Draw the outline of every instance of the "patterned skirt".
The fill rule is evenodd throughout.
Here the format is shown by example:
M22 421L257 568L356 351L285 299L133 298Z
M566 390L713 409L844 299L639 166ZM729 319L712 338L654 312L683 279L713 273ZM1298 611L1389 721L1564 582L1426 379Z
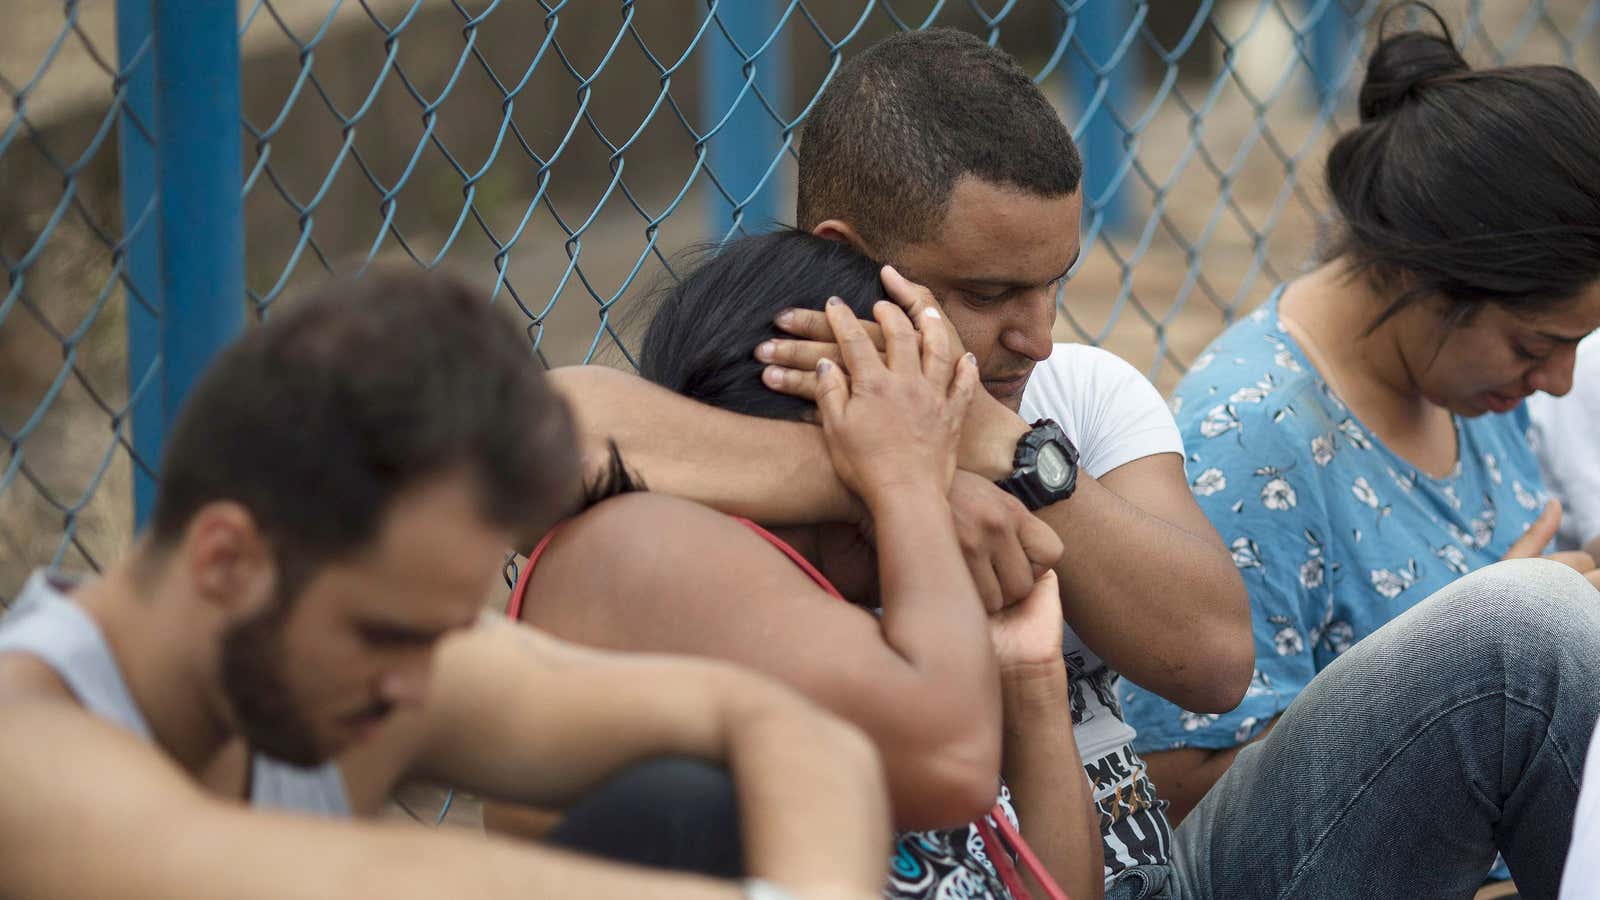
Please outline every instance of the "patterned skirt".
M1008 900L1012 897L989 859L988 850L976 826L969 826L939 831L904 832L897 835L883 897L893 900L962 900L982 898ZM1008 789L1002 784L998 803L1014 826L1018 824Z

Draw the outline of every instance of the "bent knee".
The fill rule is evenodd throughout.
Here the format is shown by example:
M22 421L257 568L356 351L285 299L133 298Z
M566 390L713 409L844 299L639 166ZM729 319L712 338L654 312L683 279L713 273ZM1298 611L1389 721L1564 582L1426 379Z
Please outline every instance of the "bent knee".
M1489 628L1522 645L1578 639L1600 643L1600 592L1582 575L1567 565L1540 557L1499 561L1462 577L1435 595L1446 601L1440 613L1460 620L1460 625L1470 632Z
M1465 589L1487 600L1520 605L1539 600L1557 604L1578 603L1591 606L1595 603L1597 591L1587 578L1568 565L1546 558L1520 558L1500 561L1466 575L1451 586Z

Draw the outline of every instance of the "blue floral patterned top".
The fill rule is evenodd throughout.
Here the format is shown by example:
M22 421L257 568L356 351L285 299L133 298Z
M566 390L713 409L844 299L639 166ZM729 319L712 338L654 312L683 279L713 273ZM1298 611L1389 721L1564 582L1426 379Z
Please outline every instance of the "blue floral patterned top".
M1536 518L1546 499L1528 436L1529 420L1524 406L1505 414L1456 419L1459 454L1455 471L1440 480L1421 472L1388 449L1347 410L1278 321L1278 290L1263 306L1221 334L1196 361L1170 400L1185 446L1187 472L1196 499L1231 551L1249 591L1257 668L1242 704L1228 715L1192 714L1124 680L1120 687L1126 719L1138 729L1135 750L1145 752L1187 747L1224 748L1247 742L1280 714L1315 675L1351 645L1459 576L1498 560Z

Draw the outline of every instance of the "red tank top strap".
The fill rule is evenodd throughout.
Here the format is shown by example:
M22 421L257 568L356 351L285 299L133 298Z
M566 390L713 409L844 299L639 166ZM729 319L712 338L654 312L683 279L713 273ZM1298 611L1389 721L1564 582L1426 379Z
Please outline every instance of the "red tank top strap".
M520 619L520 614L531 575L539 559L560 528L559 523L549 531L538 543L529 555L527 563L522 569L513 587L507 609L507 616L514 620Z
M786 542L749 519L735 516L733 518L780 551L829 595L841 600L846 599L813 564ZM514 620L519 619L525 600L528 585L535 566L551 541L559 531L559 524L541 539L530 554L513 587L507 608L507 616Z
M990 813L976 820L973 824L979 834L989 861L1013 900L1032 900L1032 895L1019 875L1004 844L991 823L991 819L1004 819L1004 814L998 804Z
M793 547L755 522L741 517L732 517L772 545L786 556L821 588L830 595L840 600L847 600L816 567Z

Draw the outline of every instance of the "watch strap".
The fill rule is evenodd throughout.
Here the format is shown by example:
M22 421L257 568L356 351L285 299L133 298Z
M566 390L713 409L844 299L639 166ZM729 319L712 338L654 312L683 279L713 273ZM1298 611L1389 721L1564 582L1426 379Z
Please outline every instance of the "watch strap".
M1075 492L1079 455L1076 448L1054 420L1043 418L1034 422L1030 430L1019 439L1013 455L1013 470L1010 475L996 482L998 486L1017 497L1031 512L1069 498ZM1037 471L1037 463L1040 450L1047 443L1056 443L1066 456L1066 462L1071 471L1064 489L1053 491L1041 483Z

